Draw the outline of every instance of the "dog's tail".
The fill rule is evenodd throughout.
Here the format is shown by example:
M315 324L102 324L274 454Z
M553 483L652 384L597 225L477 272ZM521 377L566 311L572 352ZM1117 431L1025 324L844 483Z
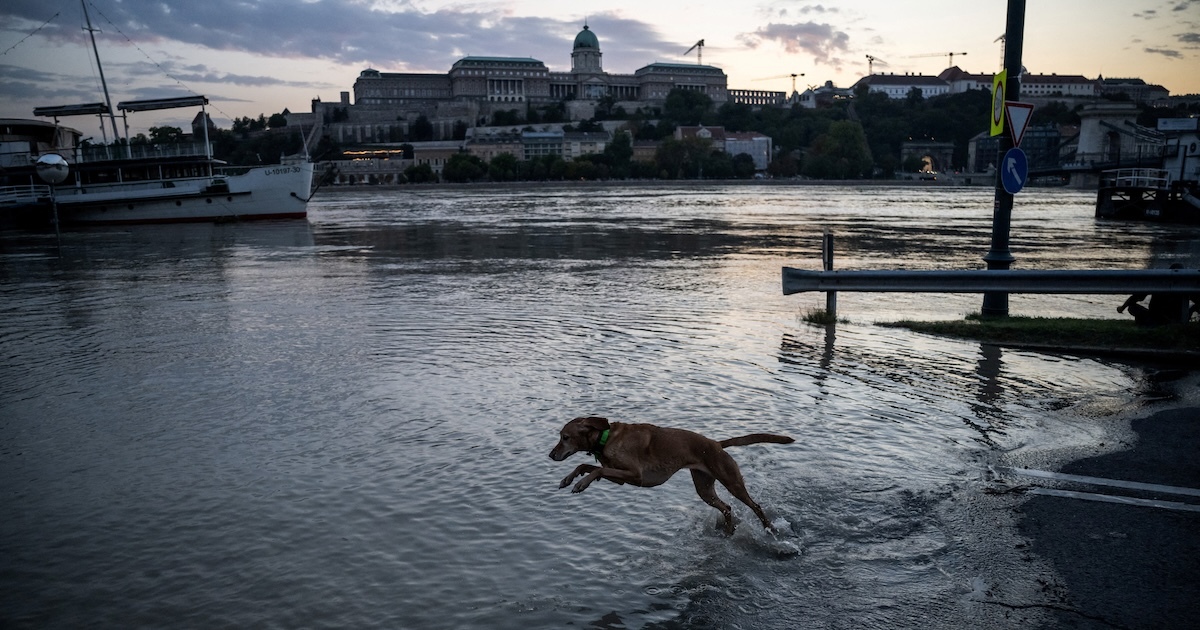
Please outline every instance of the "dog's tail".
M758 433L727 439L719 442L722 447L740 446L763 443L789 444L795 441L793 438L779 435Z

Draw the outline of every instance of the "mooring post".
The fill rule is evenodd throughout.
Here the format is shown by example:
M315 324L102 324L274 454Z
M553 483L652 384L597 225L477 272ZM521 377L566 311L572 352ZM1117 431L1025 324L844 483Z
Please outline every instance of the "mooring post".
M1010 130L1011 122L1005 115L1004 130L1000 137L996 162L997 166L991 248L983 258L989 270L1008 270L1015 260L1009 248L1009 237L1014 196L1005 190L1002 180L1002 165L1005 154L1014 147ZM1005 70L1007 78L1007 87L1003 95L993 95L993 99L999 97L1005 101L1015 101L1019 99L1022 68L1022 58L1025 0L1008 0L1005 42ZM1008 317L1009 310L1007 293L985 293L981 313L985 317Z
M826 230L823 234L822 245L822 259L824 271L833 271L833 234ZM832 319L836 319L837 309L837 291L826 291L826 312L828 317Z

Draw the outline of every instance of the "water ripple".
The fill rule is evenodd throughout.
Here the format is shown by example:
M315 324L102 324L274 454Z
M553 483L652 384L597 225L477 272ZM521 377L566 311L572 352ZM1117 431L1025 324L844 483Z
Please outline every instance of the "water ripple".
M141 626L393 627L1005 627L1001 612L961 606L964 583L991 571L990 581L1029 582L1027 562L1010 573L1000 558L967 544L974 484L991 457L1104 439L1104 418L1126 411L1139 394L1139 372L1103 361L1005 350L876 327L871 322L908 316L931 319L977 310L977 296L843 295L839 302L851 321L826 329L799 320L820 296L779 296L779 266L816 265L822 230L836 231L839 267L976 268L989 231L990 190L706 186L692 188L530 188L498 194L474 190L342 191L313 203L310 221L264 225L170 226L66 233L63 260L41 254L46 239L0 233L0 488L7 510L0 527L0 625L15 627ZM740 525L732 539L719 534L720 514L698 499L686 474L650 490L599 482L578 495L556 485L585 455L558 464L547 457L561 424L575 415L685 427L719 438L764 431L794 436L796 444L743 447L734 452L748 487L779 532L765 533L745 506L733 506ZM1144 267L1146 259L1200 261L1194 236L1154 225L1119 231L1090 219L1090 195L1052 190L1025 198L1036 210L1013 219L1023 265ZM1013 297L1014 309L1114 317L1113 305L1087 295L1024 302Z

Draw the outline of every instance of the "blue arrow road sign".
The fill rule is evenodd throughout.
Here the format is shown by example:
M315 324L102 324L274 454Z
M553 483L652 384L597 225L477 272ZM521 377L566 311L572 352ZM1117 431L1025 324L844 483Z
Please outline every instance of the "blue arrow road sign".
M1019 148L1012 148L1007 151L1003 158L1000 166L1001 172L1001 179L1004 190L1010 194L1016 195L1027 182L1028 174L1028 160L1024 151Z

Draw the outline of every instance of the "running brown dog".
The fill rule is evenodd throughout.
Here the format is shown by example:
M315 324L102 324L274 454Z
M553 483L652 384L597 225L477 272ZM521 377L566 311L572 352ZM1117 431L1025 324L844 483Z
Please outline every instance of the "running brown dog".
M576 452L586 452L596 457L601 465L581 464L559 484L562 489L578 477L583 476L573 487L573 493L583 492L594 480L601 478L620 484L626 483L641 487L655 487L665 482L681 469L689 468L698 495L708 504L722 512L725 532L732 535L734 526L731 507L717 497L714 485L718 479L729 492L753 510L767 530L774 530L762 509L748 494L738 465L723 448L760 443L794 443L794 438L770 434L752 434L718 442L691 431L654 425L610 422L603 417L576 417L562 428L559 441L549 455L554 461L562 461Z

